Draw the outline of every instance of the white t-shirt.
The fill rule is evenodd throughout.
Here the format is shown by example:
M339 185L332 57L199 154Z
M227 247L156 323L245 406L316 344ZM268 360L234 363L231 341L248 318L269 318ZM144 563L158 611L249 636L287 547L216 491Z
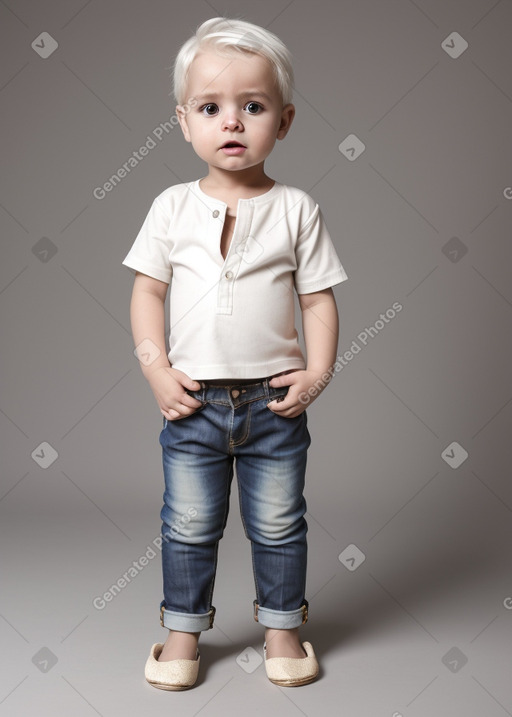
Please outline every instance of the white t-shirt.
M136 238L123 263L128 268L170 284L170 348L168 356L171 365L196 380L226 378L261 378L292 369L304 369L306 365L298 340L294 313L294 289L300 294L313 293L340 283L348 278L336 252L317 203L302 190L275 182L270 190L256 197L238 200L236 223L226 260L221 256L220 243L227 204L204 193L196 180L169 187L156 197Z

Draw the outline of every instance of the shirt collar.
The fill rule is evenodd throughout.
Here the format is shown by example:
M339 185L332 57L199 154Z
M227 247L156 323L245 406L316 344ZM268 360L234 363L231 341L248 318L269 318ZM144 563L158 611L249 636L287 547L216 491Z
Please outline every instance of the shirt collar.
M218 206L227 207L226 203L219 199L212 197L204 192L199 185L200 179L198 179L189 183L189 188L193 195L198 198L209 206L213 205ZM241 198L237 201L244 203L252 202L253 203L262 203L274 199L276 195L280 192L282 186L279 182L275 181L273 186L266 192L257 196L249 198Z

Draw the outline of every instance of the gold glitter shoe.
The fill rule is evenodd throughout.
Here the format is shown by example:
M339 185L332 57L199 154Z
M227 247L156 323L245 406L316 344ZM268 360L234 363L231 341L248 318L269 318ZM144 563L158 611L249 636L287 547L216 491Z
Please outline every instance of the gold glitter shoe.
M307 656L303 658L278 657L267 659L266 654L266 641L263 645L265 661L265 667L268 679L273 683L282 686L293 687L307 684L315 680L319 672L319 666L311 643L306 641L301 644Z
M153 644L145 666L145 677L149 684L157 688L167 690L176 691L188 689L194 685L197 679L199 669L200 657L198 650L196 660L184 659L178 659L167 661L159 662L158 658L161 653L164 645L160 643Z

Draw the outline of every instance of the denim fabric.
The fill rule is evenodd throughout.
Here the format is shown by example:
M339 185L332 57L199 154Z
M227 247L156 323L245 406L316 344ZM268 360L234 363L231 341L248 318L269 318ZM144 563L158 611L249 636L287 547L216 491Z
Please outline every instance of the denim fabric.
M226 525L233 474L237 476L241 514L245 533L251 544L256 595L254 618L266 627L293 628L307 621L307 602L305 598L307 552L304 487L307 450L311 441L308 429L306 412L295 418L281 417L267 407L268 402L286 395L288 387L276 389L270 386L268 378L256 383L240 383L222 386L201 382L201 390L187 392L201 401L201 405L192 415L172 421L165 420L160 436L165 483L164 504L161 511L162 535L163 600L160 604L162 625L172 629L193 632L212 628L215 609L212 604L219 541ZM236 576L232 585L236 589Z

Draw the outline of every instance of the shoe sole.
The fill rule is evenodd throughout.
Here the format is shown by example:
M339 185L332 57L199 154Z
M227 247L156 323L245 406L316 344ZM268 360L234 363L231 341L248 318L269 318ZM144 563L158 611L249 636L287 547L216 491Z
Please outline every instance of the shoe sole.
M312 682L317 678L319 673L308 677L301 680L276 680L269 678L270 682L279 686L287 687L291 687L300 686L308 684Z
M159 683L147 680L148 684L156 688L165 690L170 691L181 691L189 689L195 685L175 685L163 683Z

